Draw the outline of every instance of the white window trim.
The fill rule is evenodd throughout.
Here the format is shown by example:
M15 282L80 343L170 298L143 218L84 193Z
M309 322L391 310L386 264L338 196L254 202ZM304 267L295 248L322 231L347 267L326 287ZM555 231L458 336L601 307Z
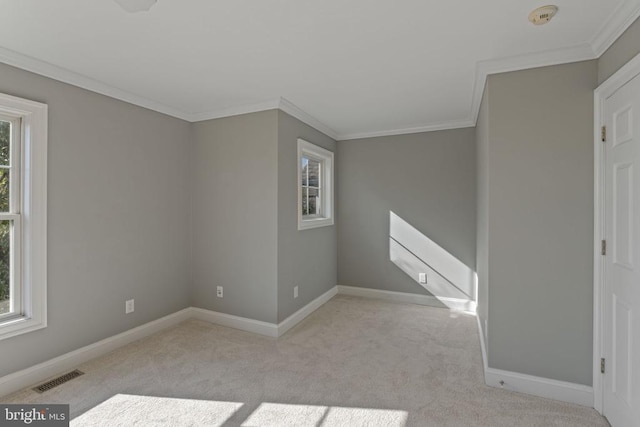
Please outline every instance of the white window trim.
M297 200L298 222L298 230L303 230L321 227L330 226L334 224L334 181L333 177L334 169L334 153L300 138L297 141L297 188L298 196ZM304 218L302 210L302 186L300 180L302 172L302 158L306 156L322 162L321 183L321 187L325 196L322 201L321 206L322 211L320 215L313 218Z
M20 158L21 200L20 212L21 222L21 264L20 268L22 296L21 301L22 306L21 315L0 322L0 340L40 329L47 326L47 181L48 106L44 104L0 93L0 114L10 117L19 118L21 122L20 132L22 139Z

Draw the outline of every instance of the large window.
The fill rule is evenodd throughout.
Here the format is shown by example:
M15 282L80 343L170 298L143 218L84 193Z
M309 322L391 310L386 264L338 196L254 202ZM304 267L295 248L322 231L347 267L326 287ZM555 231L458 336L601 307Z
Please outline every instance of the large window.
M320 147L298 138L298 230L331 225L334 223L333 216L333 153Z
M6 95L0 93L0 339L6 338L46 326L46 169L47 147L47 106L42 104Z

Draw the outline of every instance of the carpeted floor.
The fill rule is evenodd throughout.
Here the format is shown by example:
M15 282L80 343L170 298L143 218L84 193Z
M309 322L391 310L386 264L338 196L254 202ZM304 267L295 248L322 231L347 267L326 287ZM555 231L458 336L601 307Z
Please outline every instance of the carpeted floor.
M342 296L338 295L278 340L193 320L134 343L78 367L86 374L43 394L25 390L1 399L5 403L71 403L72 426L192 425L199 426L465 426L608 426L607 422L592 409L487 387L483 383L482 363L475 317L443 309Z

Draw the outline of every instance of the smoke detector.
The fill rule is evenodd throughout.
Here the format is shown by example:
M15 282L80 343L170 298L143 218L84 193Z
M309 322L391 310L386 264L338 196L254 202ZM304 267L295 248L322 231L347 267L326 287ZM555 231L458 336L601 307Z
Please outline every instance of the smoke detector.
M546 5L548 6L543 6L536 9L529 14L529 21L536 25L543 25L549 22L556 14L558 10L558 7L554 5Z

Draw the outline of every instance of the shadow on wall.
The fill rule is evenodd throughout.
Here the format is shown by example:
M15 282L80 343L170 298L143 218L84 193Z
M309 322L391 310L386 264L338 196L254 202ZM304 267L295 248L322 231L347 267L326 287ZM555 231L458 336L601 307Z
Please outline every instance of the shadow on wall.
M390 260L411 278L423 287L445 306L454 309L465 307L467 311L475 311L475 304L477 292L477 277L474 271L392 211L390 211L389 234L389 252ZM425 273L425 277L421 280L420 274Z

